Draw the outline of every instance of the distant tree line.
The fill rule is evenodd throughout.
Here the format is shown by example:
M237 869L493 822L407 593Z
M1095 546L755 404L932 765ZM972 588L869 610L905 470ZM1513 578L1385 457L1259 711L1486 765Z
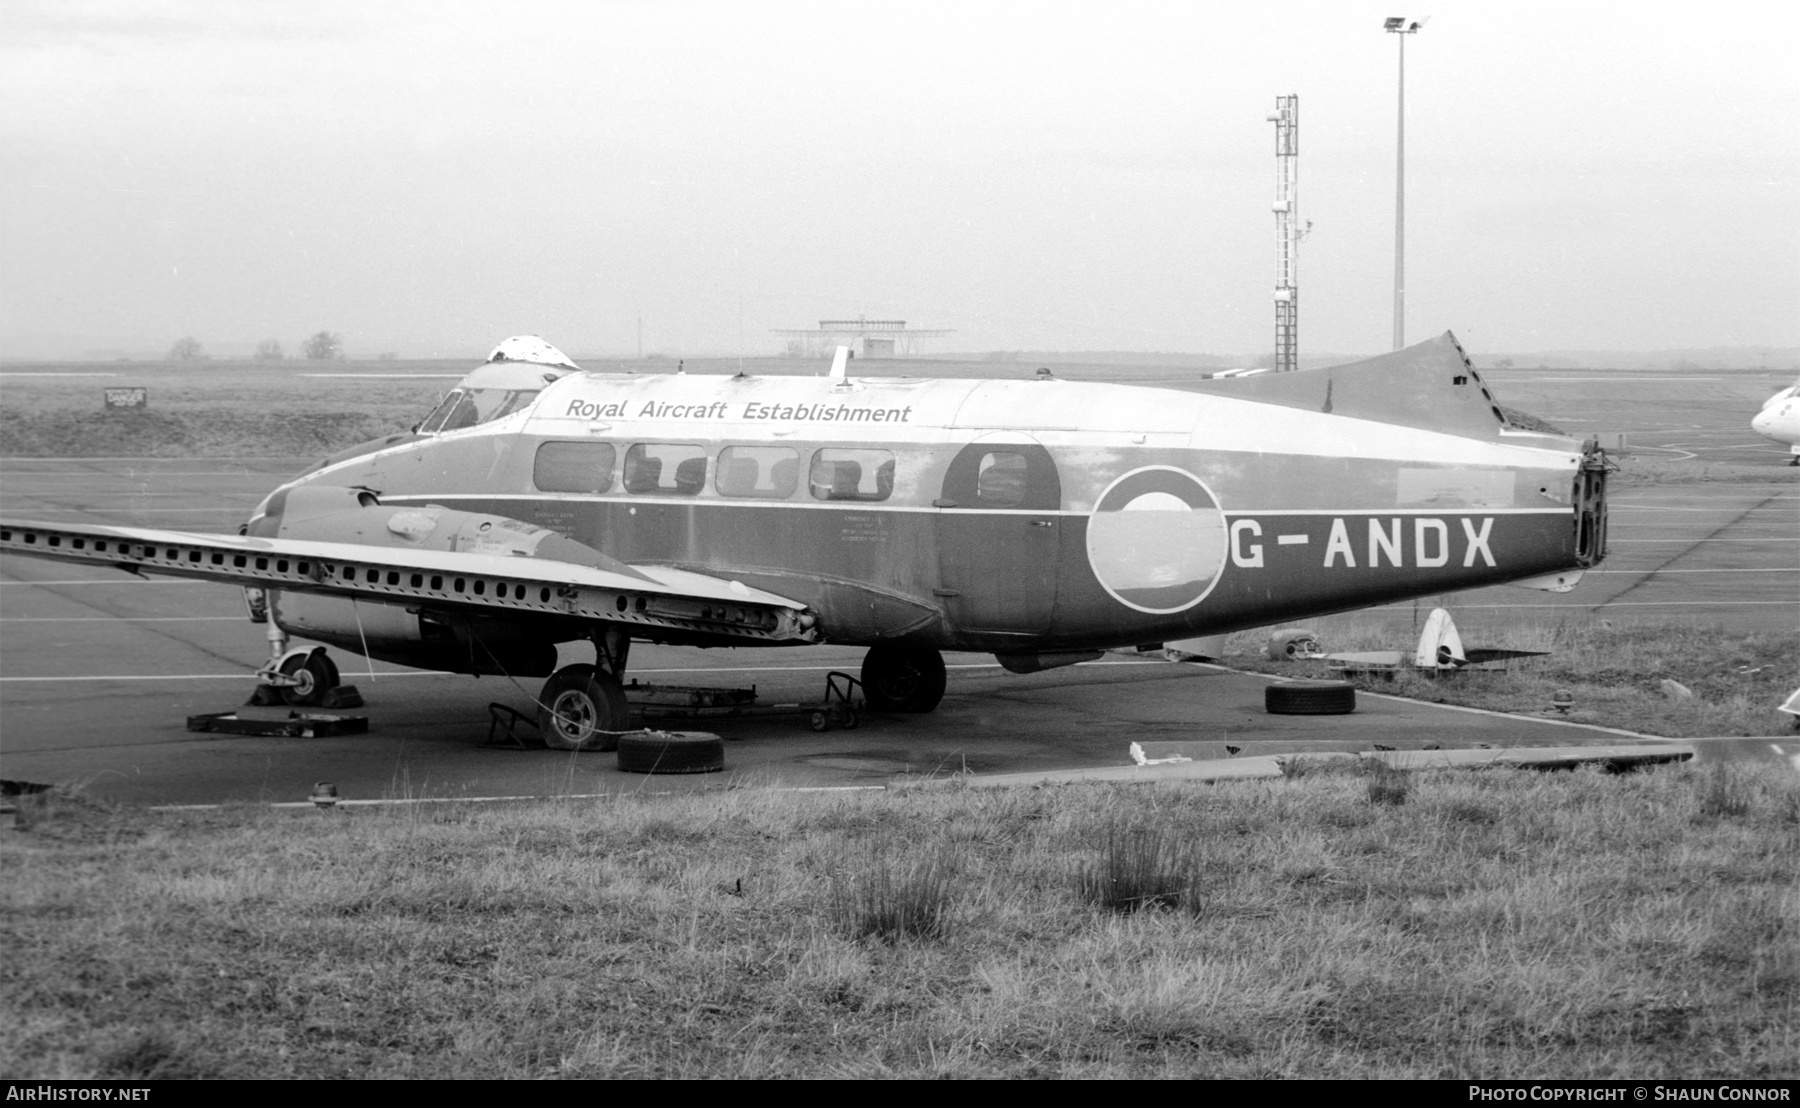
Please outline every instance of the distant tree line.
M301 356L308 360L323 361L340 360L344 358L341 335L328 331L320 331L304 340L300 348ZM210 360L203 345L195 336L187 335L175 340L167 354L165 360L179 362ZM252 358L257 361L282 361L286 356L280 341L270 337L257 345Z
M320 331L306 339L302 345L302 354L306 359L318 361L329 360L337 360L343 357L340 336L327 331Z
M197 338L190 335L177 339L172 345L167 356L168 361L189 361L206 360L208 356L205 352L203 346Z

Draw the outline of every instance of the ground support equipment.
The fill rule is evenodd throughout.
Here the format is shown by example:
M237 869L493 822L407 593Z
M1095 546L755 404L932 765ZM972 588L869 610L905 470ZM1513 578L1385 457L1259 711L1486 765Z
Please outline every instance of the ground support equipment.
M656 685L634 681L624 687L633 717L644 722L792 715L805 716L813 731L823 732L835 727L854 729L860 724L860 711L864 706L860 680L846 672L830 671L822 698L816 701L758 704L755 686L745 689L724 689L690 686Z
M367 717L291 712L285 717L242 717L237 712L201 714L187 717L186 726L187 731L273 737L314 738L366 733L369 729Z
M836 670L827 675L824 693L821 700L770 704L758 704L755 686L745 689L652 684L635 680L623 687L632 720L643 724L664 721L781 716L804 716L813 731L822 732L835 728L856 729L865 700L860 695L861 683L855 676ZM488 704L490 722L485 745L519 749L544 747L540 722L535 715L498 702ZM612 751L613 741L593 746L595 750ZM630 732L606 732L610 741Z

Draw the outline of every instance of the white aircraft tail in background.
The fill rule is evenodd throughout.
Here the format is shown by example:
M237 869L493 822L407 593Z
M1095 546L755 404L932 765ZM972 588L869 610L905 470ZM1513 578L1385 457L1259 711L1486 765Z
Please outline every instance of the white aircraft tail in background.
M1792 455L1789 465L1800 466L1800 380L1794 385L1780 391L1765 401L1758 415L1753 418L1751 425L1753 431L1774 441L1787 444Z

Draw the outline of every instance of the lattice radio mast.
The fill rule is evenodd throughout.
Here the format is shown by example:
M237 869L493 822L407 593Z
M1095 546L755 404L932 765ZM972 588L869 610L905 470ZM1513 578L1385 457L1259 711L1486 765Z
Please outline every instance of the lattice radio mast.
M1276 125L1276 195L1272 206L1276 220L1277 242L1277 277L1274 293L1276 317L1275 369L1278 373L1298 369L1297 344L1298 295L1297 264L1298 246L1306 231L1299 223L1297 191L1298 149L1298 99L1296 95L1277 96L1276 109L1267 118Z

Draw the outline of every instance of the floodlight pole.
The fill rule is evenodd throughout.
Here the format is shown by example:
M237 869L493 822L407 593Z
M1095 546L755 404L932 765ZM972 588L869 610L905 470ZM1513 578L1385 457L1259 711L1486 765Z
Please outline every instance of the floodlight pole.
M1407 35L1417 33L1422 23L1401 17L1386 19L1385 30L1399 37L1398 66L1397 146L1394 305L1393 316L1393 348L1399 350L1404 344L1404 45Z
M1305 232L1299 227L1297 212L1297 135L1298 95L1277 96L1276 110L1266 118L1276 124L1277 185L1274 205L1277 233L1277 279L1274 294L1276 312L1275 371L1282 372L1297 370L1297 247Z

